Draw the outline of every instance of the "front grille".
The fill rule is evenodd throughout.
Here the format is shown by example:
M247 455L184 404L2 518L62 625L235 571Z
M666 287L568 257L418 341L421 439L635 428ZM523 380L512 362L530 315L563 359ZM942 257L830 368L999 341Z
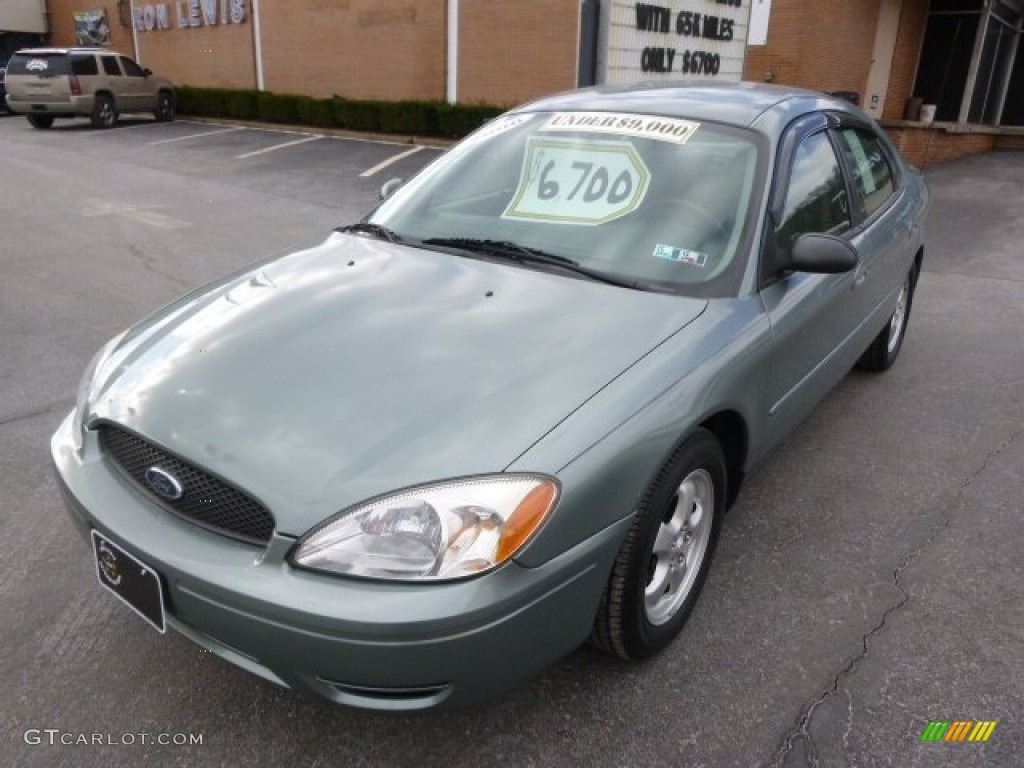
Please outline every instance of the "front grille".
M100 445L119 468L146 494L167 509L189 521L219 533L251 543L266 543L271 538L275 525L274 517L263 505L247 494L139 437L111 424L99 427ZM171 500L156 494L146 479L146 471L155 467L174 476L183 488L179 499Z

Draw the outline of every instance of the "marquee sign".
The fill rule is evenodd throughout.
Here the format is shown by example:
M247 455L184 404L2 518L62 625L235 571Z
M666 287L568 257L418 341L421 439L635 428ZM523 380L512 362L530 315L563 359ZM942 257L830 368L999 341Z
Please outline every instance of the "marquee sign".
M744 58L750 17L750 0L678 0L666 3L611 1L602 19L603 82L617 84L660 78L738 81L742 79Z

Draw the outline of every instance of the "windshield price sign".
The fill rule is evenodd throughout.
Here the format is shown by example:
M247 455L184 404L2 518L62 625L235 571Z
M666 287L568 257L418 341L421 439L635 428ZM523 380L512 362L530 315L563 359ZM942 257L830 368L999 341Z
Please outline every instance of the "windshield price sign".
M630 142L623 141L593 141L583 142L532 137L529 141L516 194L503 214L503 218L536 220L563 224L598 225L624 216L638 208L646 196L650 181L650 172Z
M610 133L618 135L669 142L682 145L687 143L700 127L699 123L682 119L623 113L589 112L569 112L555 114L539 129L546 132L577 132Z

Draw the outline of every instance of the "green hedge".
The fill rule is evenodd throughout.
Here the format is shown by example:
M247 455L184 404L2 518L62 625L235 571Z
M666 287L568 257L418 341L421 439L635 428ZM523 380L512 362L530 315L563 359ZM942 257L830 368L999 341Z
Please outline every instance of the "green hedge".
M177 90L177 111L183 115L243 119L288 124L298 124L319 127L433 137L460 138L502 112L501 108L483 105L465 105L440 102L402 101L395 102L352 100L338 98L320 99L299 95L252 91L181 86Z

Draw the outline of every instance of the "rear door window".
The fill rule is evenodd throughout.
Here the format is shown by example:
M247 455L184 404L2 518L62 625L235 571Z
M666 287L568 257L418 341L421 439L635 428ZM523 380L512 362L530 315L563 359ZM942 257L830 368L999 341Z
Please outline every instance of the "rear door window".
M16 54L10 59L7 69L8 76L14 75L60 76L69 74L69 65L67 55L62 53L41 53L39 54Z
M894 176L888 160L879 140L864 131L852 128L840 130L841 145L848 165L852 172L855 188L861 202L865 217L869 217L886 204L895 191Z
M104 72L108 75L113 76L123 76L116 58L111 56L103 56L102 59Z
M98 75L98 68L95 57L90 55L71 56L71 66L73 74L83 76Z

